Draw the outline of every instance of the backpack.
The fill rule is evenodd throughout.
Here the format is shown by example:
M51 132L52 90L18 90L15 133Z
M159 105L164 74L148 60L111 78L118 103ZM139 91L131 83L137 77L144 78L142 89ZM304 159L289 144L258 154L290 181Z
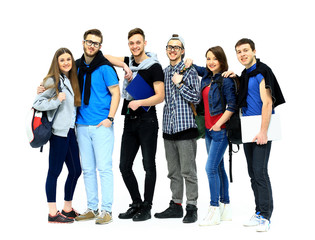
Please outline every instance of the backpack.
M27 137L32 148L39 148L40 146L40 152L44 151L43 150L43 147L49 140L51 136L52 132L52 126L57 112L60 106L61 105L59 105L51 122L48 120L47 113L46 111L41 111L34 109L36 108L31 108L27 115L25 124ZM60 81L58 86L59 92L61 92Z
M230 182L233 182L232 173L232 154L238 152L240 148L239 145L242 144L241 131L241 126L239 114L239 110L237 110L231 117L229 121L226 124L227 135L229 144L229 172ZM213 81L213 83L217 83L220 94L221 103L223 112L226 110L225 105L222 89L223 84L223 80L224 80L222 76L217 80ZM239 86L238 81L237 79L231 78L234 82L235 86L235 94L237 98ZM233 144L235 144L237 148L237 150L233 150Z

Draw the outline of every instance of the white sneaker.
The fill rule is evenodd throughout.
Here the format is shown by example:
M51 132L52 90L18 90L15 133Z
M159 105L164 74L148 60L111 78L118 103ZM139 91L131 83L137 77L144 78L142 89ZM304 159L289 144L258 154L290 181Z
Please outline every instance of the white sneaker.
M259 223L260 224L256 227L256 231L259 232L267 232L270 228L270 221L266 219L262 216L260 216Z
M244 223L243 226L248 227L258 226L260 223L260 212L258 212L254 214L250 219L250 220Z
M223 221L231 221L232 219L232 212L231 205L229 204L224 204L220 202L220 217L221 215L220 220Z
M220 208L218 207L210 206L208 210L208 212L206 216L199 224L199 226L211 226L215 225L220 224Z

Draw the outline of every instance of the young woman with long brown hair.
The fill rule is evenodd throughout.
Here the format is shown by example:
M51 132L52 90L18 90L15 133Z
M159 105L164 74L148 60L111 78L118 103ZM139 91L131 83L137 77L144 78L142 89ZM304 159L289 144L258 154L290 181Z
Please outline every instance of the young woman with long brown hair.
M50 139L49 166L46 182L46 193L49 209L48 222L57 223L72 223L78 214L72 209L72 200L76 184L78 179L81 174L81 169L78 146L74 129L76 116L76 107L81 105L81 96L77 76L76 68L72 53L67 48L59 48L56 52L53 58L48 74L44 79L42 88L43 92L38 94L33 105L34 108L41 111L47 111L49 122L54 119L52 129L52 135ZM56 201L56 196L57 180L61 172L64 163L66 164L69 173L65 185L64 207L61 213L57 210Z
M206 53L206 67L199 67L194 65L198 73L198 75L202 77L201 84L201 94L203 101L205 112L205 120L206 134L205 138L208 155L206 166L206 172L208 177L210 192L210 206L204 219L200 222L199 226L207 226L220 224L221 221L231 220L231 214L229 194L229 182L225 171L223 157L228 144L225 124L236 110L236 106L235 85L233 80L228 77L222 77L222 72L224 76L228 76L232 72L228 72L228 65L226 56L223 50L219 45L208 49Z

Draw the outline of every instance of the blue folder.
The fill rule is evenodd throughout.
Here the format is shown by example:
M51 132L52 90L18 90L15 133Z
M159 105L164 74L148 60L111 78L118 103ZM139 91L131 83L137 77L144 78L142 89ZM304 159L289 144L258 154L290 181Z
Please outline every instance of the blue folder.
M155 95L155 93L151 86L139 75L141 74L137 74L135 78L130 82L126 88L126 90L135 100L139 100L148 98L154 95ZM148 112L150 108L149 106L142 106L143 109Z

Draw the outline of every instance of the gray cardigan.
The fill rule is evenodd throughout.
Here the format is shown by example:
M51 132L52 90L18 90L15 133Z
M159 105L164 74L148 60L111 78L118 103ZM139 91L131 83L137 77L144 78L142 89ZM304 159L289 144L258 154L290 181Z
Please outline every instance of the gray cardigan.
M62 103L56 96L56 91L54 87L52 87L54 84L54 78L49 78L45 81L44 86L47 90L42 93L37 95L33 105L34 108L40 111L47 111L48 120L51 122L56 112L56 116L54 122L52 126L52 134L63 137L67 137L68 132L70 128L73 124L75 117L76 109L74 105L74 93L71 86L70 80L65 76L60 76L60 83L61 91L66 94L66 98ZM60 106L57 112L56 111L59 105Z

